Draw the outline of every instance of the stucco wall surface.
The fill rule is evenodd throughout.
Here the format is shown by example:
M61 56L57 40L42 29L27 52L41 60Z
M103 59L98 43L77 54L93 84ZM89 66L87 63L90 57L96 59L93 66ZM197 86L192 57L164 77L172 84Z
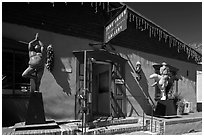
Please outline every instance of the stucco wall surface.
M41 83L40 90L43 94L43 98L46 117L59 120L64 119L74 119L75 101L75 96L77 88L76 85L76 59L72 53L72 51L91 49L88 45L92 41L87 39L72 37L36 29L18 25L6 23L3 23L2 31L3 37L7 37L19 41L23 41L27 42L31 41L34 37L36 33L39 33L39 37L42 42L47 46L52 43L54 50L54 67L52 72L50 72L45 68ZM178 75L182 76L178 83L178 90L184 98L188 101L193 102L194 106L194 111L196 106L196 92L195 88L196 80L196 73L197 65L177 60L137 51L125 48L114 46L117 52L123 57L128 60L125 67L125 82L127 87L126 91L127 97L136 109L140 115L143 109L146 114L151 114L151 105L155 103L154 98L154 94L155 89L149 85L154 84L154 80L148 78L154 72L154 68L151 66L155 63L161 63L165 61L166 63L179 69ZM139 81L136 80L136 75L134 70L137 61L140 61L142 66L142 79ZM127 102L127 114L129 114L131 110L130 106ZM145 98L148 97L149 101ZM64 71L68 70L69 72Z

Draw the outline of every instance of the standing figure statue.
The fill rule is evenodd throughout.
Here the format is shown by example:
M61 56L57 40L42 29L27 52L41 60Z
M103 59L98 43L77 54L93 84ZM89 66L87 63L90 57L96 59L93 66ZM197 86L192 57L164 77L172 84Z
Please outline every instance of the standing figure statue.
M138 60L136 63L136 70L135 68L137 75L137 79L138 81L141 80L141 73L142 67L141 69L141 64Z
M166 98L166 88L168 84L168 81L170 77L169 76L170 71L169 68L165 62L163 62L162 65L162 67L160 67L160 74L154 74L150 75L150 79L155 79L156 82L151 86L159 85L158 86L161 92L161 100L166 100L167 96Z
M45 56L44 47L43 43L39 40L38 36L38 32L35 37L35 39L30 42L29 42L28 46L29 54L29 61L28 65L29 64L28 68L24 71L22 75L23 77L33 79L35 82L35 91L39 91L40 82L43 74L45 61Z

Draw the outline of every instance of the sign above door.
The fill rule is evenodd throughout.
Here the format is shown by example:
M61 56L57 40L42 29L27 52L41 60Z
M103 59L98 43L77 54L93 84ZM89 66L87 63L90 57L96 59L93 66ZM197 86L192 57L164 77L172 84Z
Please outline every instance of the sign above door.
M104 42L107 43L121 32L125 30L126 30L127 26L127 21L128 15L126 6L123 6L118 14L117 14L109 21L105 27L104 34Z

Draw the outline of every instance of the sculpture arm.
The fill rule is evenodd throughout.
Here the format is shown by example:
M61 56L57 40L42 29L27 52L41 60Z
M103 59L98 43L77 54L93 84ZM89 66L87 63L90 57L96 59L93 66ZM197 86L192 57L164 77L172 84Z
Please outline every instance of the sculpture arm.
M34 42L39 40L38 35L38 33L36 33L35 39L29 42L28 47L29 52L30 51L34 51L34 48L36 46L31 43L35 43Z
M45 52L44 51L44 46L42 42L40 40L39 43L41 47L41 53Z

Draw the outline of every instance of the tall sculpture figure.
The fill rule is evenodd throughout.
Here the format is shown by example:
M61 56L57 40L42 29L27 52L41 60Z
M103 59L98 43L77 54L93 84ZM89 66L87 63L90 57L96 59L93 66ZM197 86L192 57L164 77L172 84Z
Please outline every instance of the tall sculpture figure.
M44 47L43 43L39 40L38 35L38 33L37 33L34 40L33 40L28 44L29 56L29 60L28 64L29 64L28 68L23 72L22 76L34 80L35 83L34 86L35 89L32 88L32 81L31 84L31 92L30 96L29 103L26 116L26 120L25 124L27 125L38 124L42 124L46 123L44 112L44 108L43 104L42 93L40 92L39 91L40 82L44 71L45 62L46 58L46 52L44 51Z
M45 60L45 56L44 47L43 43L39 40L38 36L38 32L35 37L35 39L30 42L29 42L28 46L29 54L29 67L23 72L22 76L28 78L33 79L35 82L35 91L39 91L40 82L41 80L44 68Z

